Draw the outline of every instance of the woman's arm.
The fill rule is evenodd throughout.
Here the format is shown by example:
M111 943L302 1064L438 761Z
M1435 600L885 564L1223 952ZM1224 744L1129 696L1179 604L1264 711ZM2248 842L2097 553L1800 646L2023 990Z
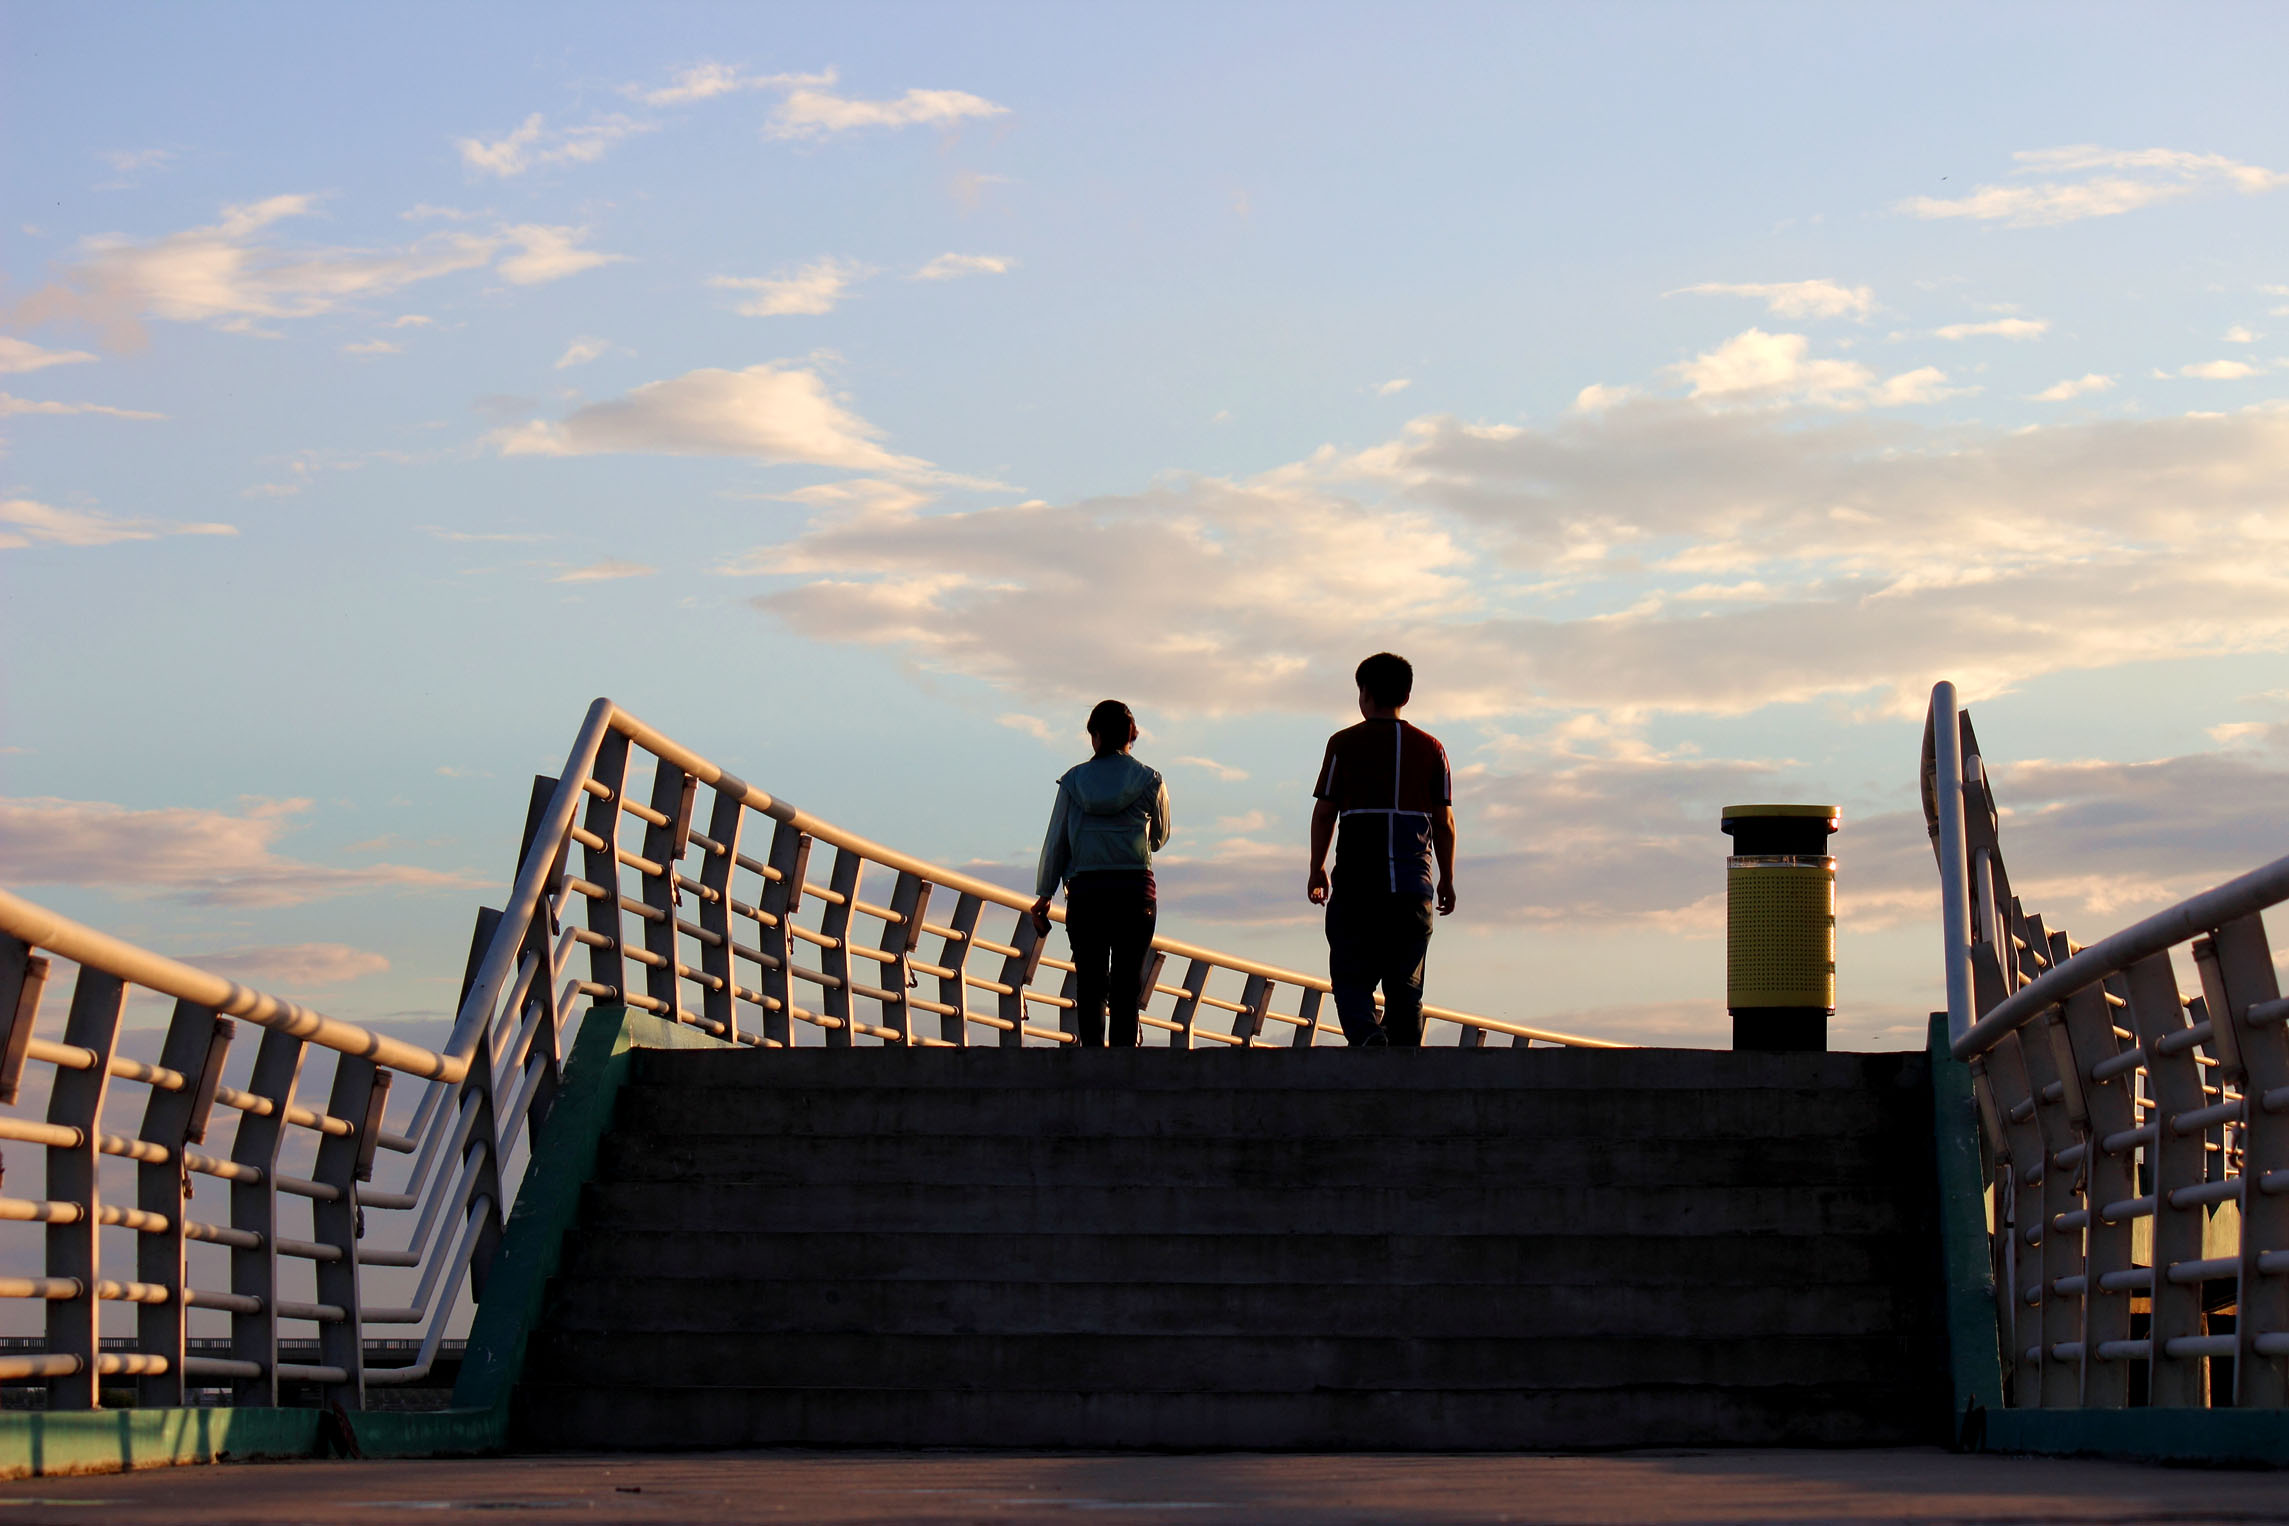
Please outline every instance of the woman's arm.
M1037 895L1045 901L1053 896L1062 883L1071 860L1068 793L1061 779L1038 863L1036 882Z
M1148 839L1150 848L1157 853L1168 841L1172 832L1172 822L1169 798L1164 778L1156 786L1156 793L1148 824Z

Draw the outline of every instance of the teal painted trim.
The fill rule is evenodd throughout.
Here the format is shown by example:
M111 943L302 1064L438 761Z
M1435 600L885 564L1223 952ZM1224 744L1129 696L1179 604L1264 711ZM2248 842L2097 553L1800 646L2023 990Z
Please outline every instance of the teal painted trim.
M1953 1402L1948 1435L1976 1434L1974 1417L1981 1411L1999 1412L2003 1403L1998 1329L1977 1113L1969 1065L1951 1055L1946 1013L1931 1014L1929 1037L1933 1130L1948 1347Z
M1993 1452L2096 1456L2169 1462L2289 1466L2289 1410L2135 1408L2118 1410L1995 1410L1987 1415L1985 1450Z
M636 1050L728 1047L703 1031L617 1006L597 1006L586 1014L567 1062L563 1083L545 1120L472 1323L467 1350L454 1393L455 1410L505 1411L523 1362L528 1336L540 1318L549 1281L557 1270L586 1185L590 1180Z
M114 1472L138 1468L250 1458L310 1457L320 1446L321 1410L250 1408L127 1409L59 1412L18 1411L0 1414L0 1479Z
M506 1444L508 1412L506 1406L482 1409L455 1408L441 1411L359 1411L348 1416L360 1453L369 1458L396 1458L476 1455L500 1451Z

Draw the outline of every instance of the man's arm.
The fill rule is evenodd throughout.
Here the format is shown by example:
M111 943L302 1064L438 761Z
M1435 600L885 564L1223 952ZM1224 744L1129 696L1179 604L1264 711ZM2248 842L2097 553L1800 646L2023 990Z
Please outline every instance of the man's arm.
M1329 884L1325 861L1333 840L1339 811L1334 801L1321 798L1315 802L1310 828L1310 866L1307 882L1307 895L1312 904L1321 905L1328 900Z
M1456 827L1452 807L1448 806L1434 819L1432 835L1438 871L1437 904L1439 915L1450 915L1456 907L1456 894L1453 879L1453 865L1456 837Z

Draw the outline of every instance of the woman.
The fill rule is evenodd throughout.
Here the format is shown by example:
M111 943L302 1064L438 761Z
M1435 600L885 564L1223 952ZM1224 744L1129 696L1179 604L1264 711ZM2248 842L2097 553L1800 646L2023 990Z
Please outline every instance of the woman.
M1140 989L1157 917L1156 885L1150 867L1151 853L1166 844L1170 834L1169 802L1162 775L1129 756L1138 733L1132 713L1121 701L1104 700L1094 707L1087 722L1095 756L1062 775L1037 874L1037 900L1030 911L1037 933L1048 935L1050 905L1060 883L1067 887L1067 934L1076 970L1076 1033L1081 1047L1104 1047L1109 1007L1111 1045L1130 1048L1139 1044L1139 1010L1146 995Z

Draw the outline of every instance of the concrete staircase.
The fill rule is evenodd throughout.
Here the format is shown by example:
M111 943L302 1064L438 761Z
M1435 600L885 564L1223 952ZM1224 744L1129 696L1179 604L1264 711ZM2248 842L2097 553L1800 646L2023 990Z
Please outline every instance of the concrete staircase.
M780 1445L1434 1449L1883 1444L1939 1439L1946 1427L1926 1063L1922 1056L1563 1050L1119 1052L972 1050L645 1052L618 1111L519 1385L519 1428L538 1447L646 1448Z

